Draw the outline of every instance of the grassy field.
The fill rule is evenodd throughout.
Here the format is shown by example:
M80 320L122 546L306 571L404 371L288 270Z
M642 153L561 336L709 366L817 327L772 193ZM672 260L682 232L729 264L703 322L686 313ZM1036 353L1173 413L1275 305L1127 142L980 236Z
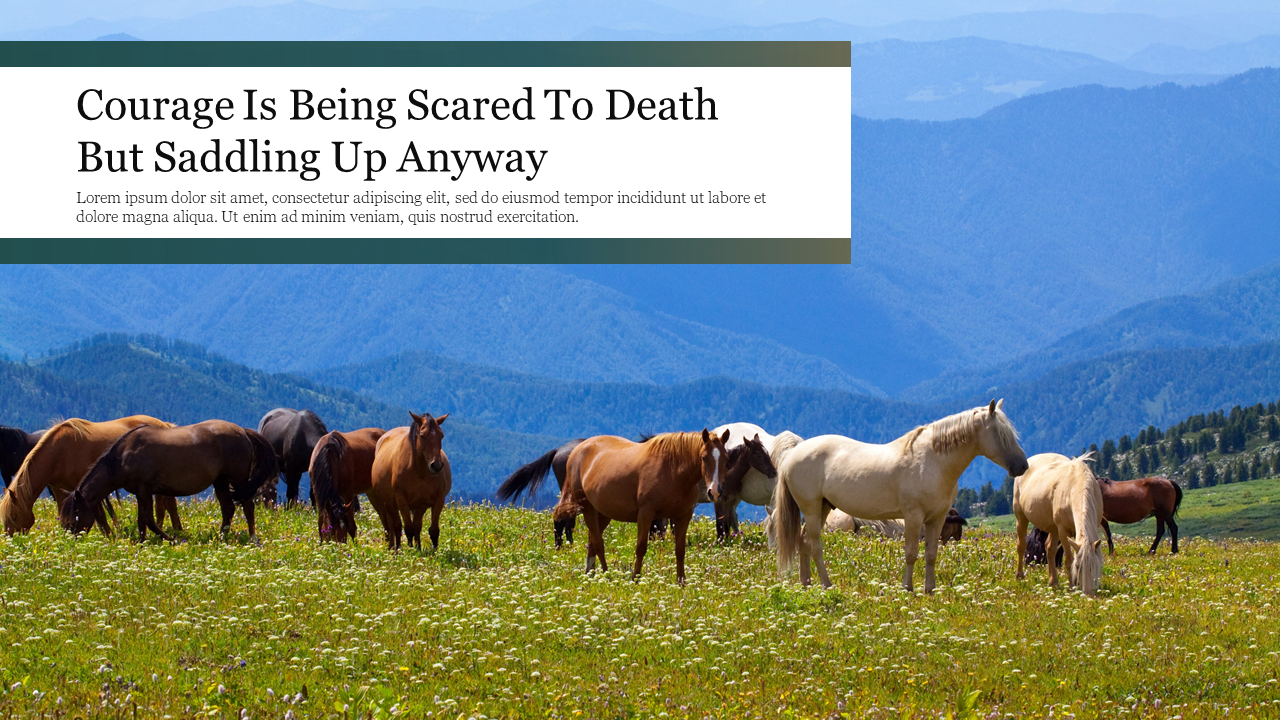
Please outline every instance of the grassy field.
M1186 491L1177 518L1181 543L1183 539L1198 536L1211 539L1240 538L1280 541L1280 478L1270 478ZM1153 519L1134 525L1112 527L1113 532L1136 537L1146 537L1149 544L1155 533L1155 523ZM1002 515L983 521L983 526L995 531L1011 532L1016 526L1013 515Z
M763 718L1066 717L1280 717L1279 544L1244 541L1194 542L1179 556L1145 556L1141 540L1125 540L1107 565L1098 598L1048 588L1043 567L1016 582L1011 535L980 531L942 551L937 594L909 596L898 589L902 546L869 536L829 536L827 555L837 588L826 592L779 583L758 526L730 546L716 546L710 522L694 525L687 587L675 586L671 540L652 544L644 578L635 584L627 576L635 529L615 526L609 533L610 573L583 575L583 547L555 552L547 514L487 507L447 508L439 553L386 552L365 515L361 546L318 545L309 511L262 512L259 545L249 544L243 532L222 541L210 503L183 504L186 541L175 545L94 534L74 538L54 526L51 502L41 500L36 529L29 535L0 539L0 710L6 717L494 718L759 717Z

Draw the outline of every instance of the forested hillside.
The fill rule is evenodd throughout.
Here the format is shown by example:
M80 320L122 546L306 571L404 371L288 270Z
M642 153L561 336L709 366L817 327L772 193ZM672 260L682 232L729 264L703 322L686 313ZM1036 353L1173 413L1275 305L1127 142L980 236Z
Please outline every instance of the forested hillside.
M194 345L152 337L101 336L29 365L0 361L0 423L34 429L72 416L100 420L140 413L184 425L218 417L253 429L266 411L281 406L313 409L333 431L372 426L389 428L407 424L408 410L347 391L324 387L301 377L252 370ZM465 418L450 418L445 425L445 448L452 461L455 496L477 500L492 497L492 491L511 470L558 442L558 438L497 430L468 422Z

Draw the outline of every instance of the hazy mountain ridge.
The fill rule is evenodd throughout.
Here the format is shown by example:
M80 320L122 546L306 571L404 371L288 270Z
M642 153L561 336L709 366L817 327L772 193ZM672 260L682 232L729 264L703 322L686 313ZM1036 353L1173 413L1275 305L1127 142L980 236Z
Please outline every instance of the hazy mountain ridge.
M13 320L0 329L0 350L16 358L103 331L149 332L200 343L235 360L271 370L309 370L377 359L410 349L428 350L471 362L572 379L669 383L716 375L729 375L771 383L878 391L823 358L800 353L764 337L733 332L643 309L631 298L607 287L542 268L501 266L191 266L169 267L135 266L0 266L0 310Z

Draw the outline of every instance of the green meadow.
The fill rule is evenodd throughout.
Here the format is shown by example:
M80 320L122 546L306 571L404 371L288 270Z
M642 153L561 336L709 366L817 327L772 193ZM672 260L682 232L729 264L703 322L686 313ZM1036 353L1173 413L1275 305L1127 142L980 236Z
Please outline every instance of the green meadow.
M1280 478L1270 478L1184 491L1184 498L1176 518L1179 528L1180 545L1195 536L1207 539L1222 539L1229 538L1280 541ZM1112 525L1113 534L1147 538L1148 546L1155 533L1154 518L1134 525ZM996 531L1013 532L1016 522L1011 514L982 520L982 527ZM1168 535L1166 529L1166 538L1160 547L1167 549Z
M1027 581L1015 581L1013 537L982 529L941 551L937 593L910 596L899 589L902 545L869 535L827 535L827 555L836 587L826 592L781 582L758 525L727 546L716 545L712 523L701 519L692 527L686 587L675 585L672 540L652 542L642 580L629 580L635 527L614 525L608 532L609 573L583 574L584 546L554 551L549 515L521 509L472 506L446 508L439 552L384 550L372 514L364 512L359 546L320 545L310 510L260 511L260 546L248 542L241 517L226 540L216 534L216 508L209 502L184 503L182 543L135 542L126 522L114 537L69 535L55 525L49 500L39 501L37 526L30 534L0 539L0 713L7 717L212 718L834 718L1047 717L1204 718L1280 716L1280 576L1280 544L1232 539L1189 543L1183 554L1147 556L1143 538L1121 539L1096 599L1048 586L1044 568L1032 568Z

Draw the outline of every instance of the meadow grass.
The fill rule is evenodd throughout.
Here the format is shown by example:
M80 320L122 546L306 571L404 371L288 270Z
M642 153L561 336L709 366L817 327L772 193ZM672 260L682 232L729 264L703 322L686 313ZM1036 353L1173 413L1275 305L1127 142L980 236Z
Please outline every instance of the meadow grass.
M1179 556L1147 556L1141 540L1122 540L1106 567L1099 597L1048 587L1044 567L1015 581L1012 535L979 531L941 551L937 593L910 596L899 589L902 545L873 536L827 535L827 556L836 588L824 592L781 582L758 525L726 546L715 545L713 524L699 519L691 530L688 586L675 585L672 540L652 542L641 581L629 580L635 526L615 524L608 532L609 573L583 574L584 544L556 552L547 513L485 506L449 507L443 517L440 551L386 551L372 513L364 512L359 546L320 545L311 510L259 511L260 546L248 542L239 516L236 533L223 540L211 502L183 503L184 543L134 542L124 525L113 539L94 532L76 538L55 526L51 502L41 499L33 532L0 540L0 711L7 717L493 718L756 717L1255 717L1280 716L1279 545L1265 542L1194 542Z
M1185 491L1176 520L1179 527L1180 543L1195 536L1213 539L1230 538L1250 538L1262 540L1280 540L1280 478L1269 478ZM1112 531L1130 536L1146 536L1149 544L1155 533L1155 520L1150 519L1134 525L1112 525ZM994 531L1012 532L1015 528L1015 518L1010 514L981 520L982 525Z

